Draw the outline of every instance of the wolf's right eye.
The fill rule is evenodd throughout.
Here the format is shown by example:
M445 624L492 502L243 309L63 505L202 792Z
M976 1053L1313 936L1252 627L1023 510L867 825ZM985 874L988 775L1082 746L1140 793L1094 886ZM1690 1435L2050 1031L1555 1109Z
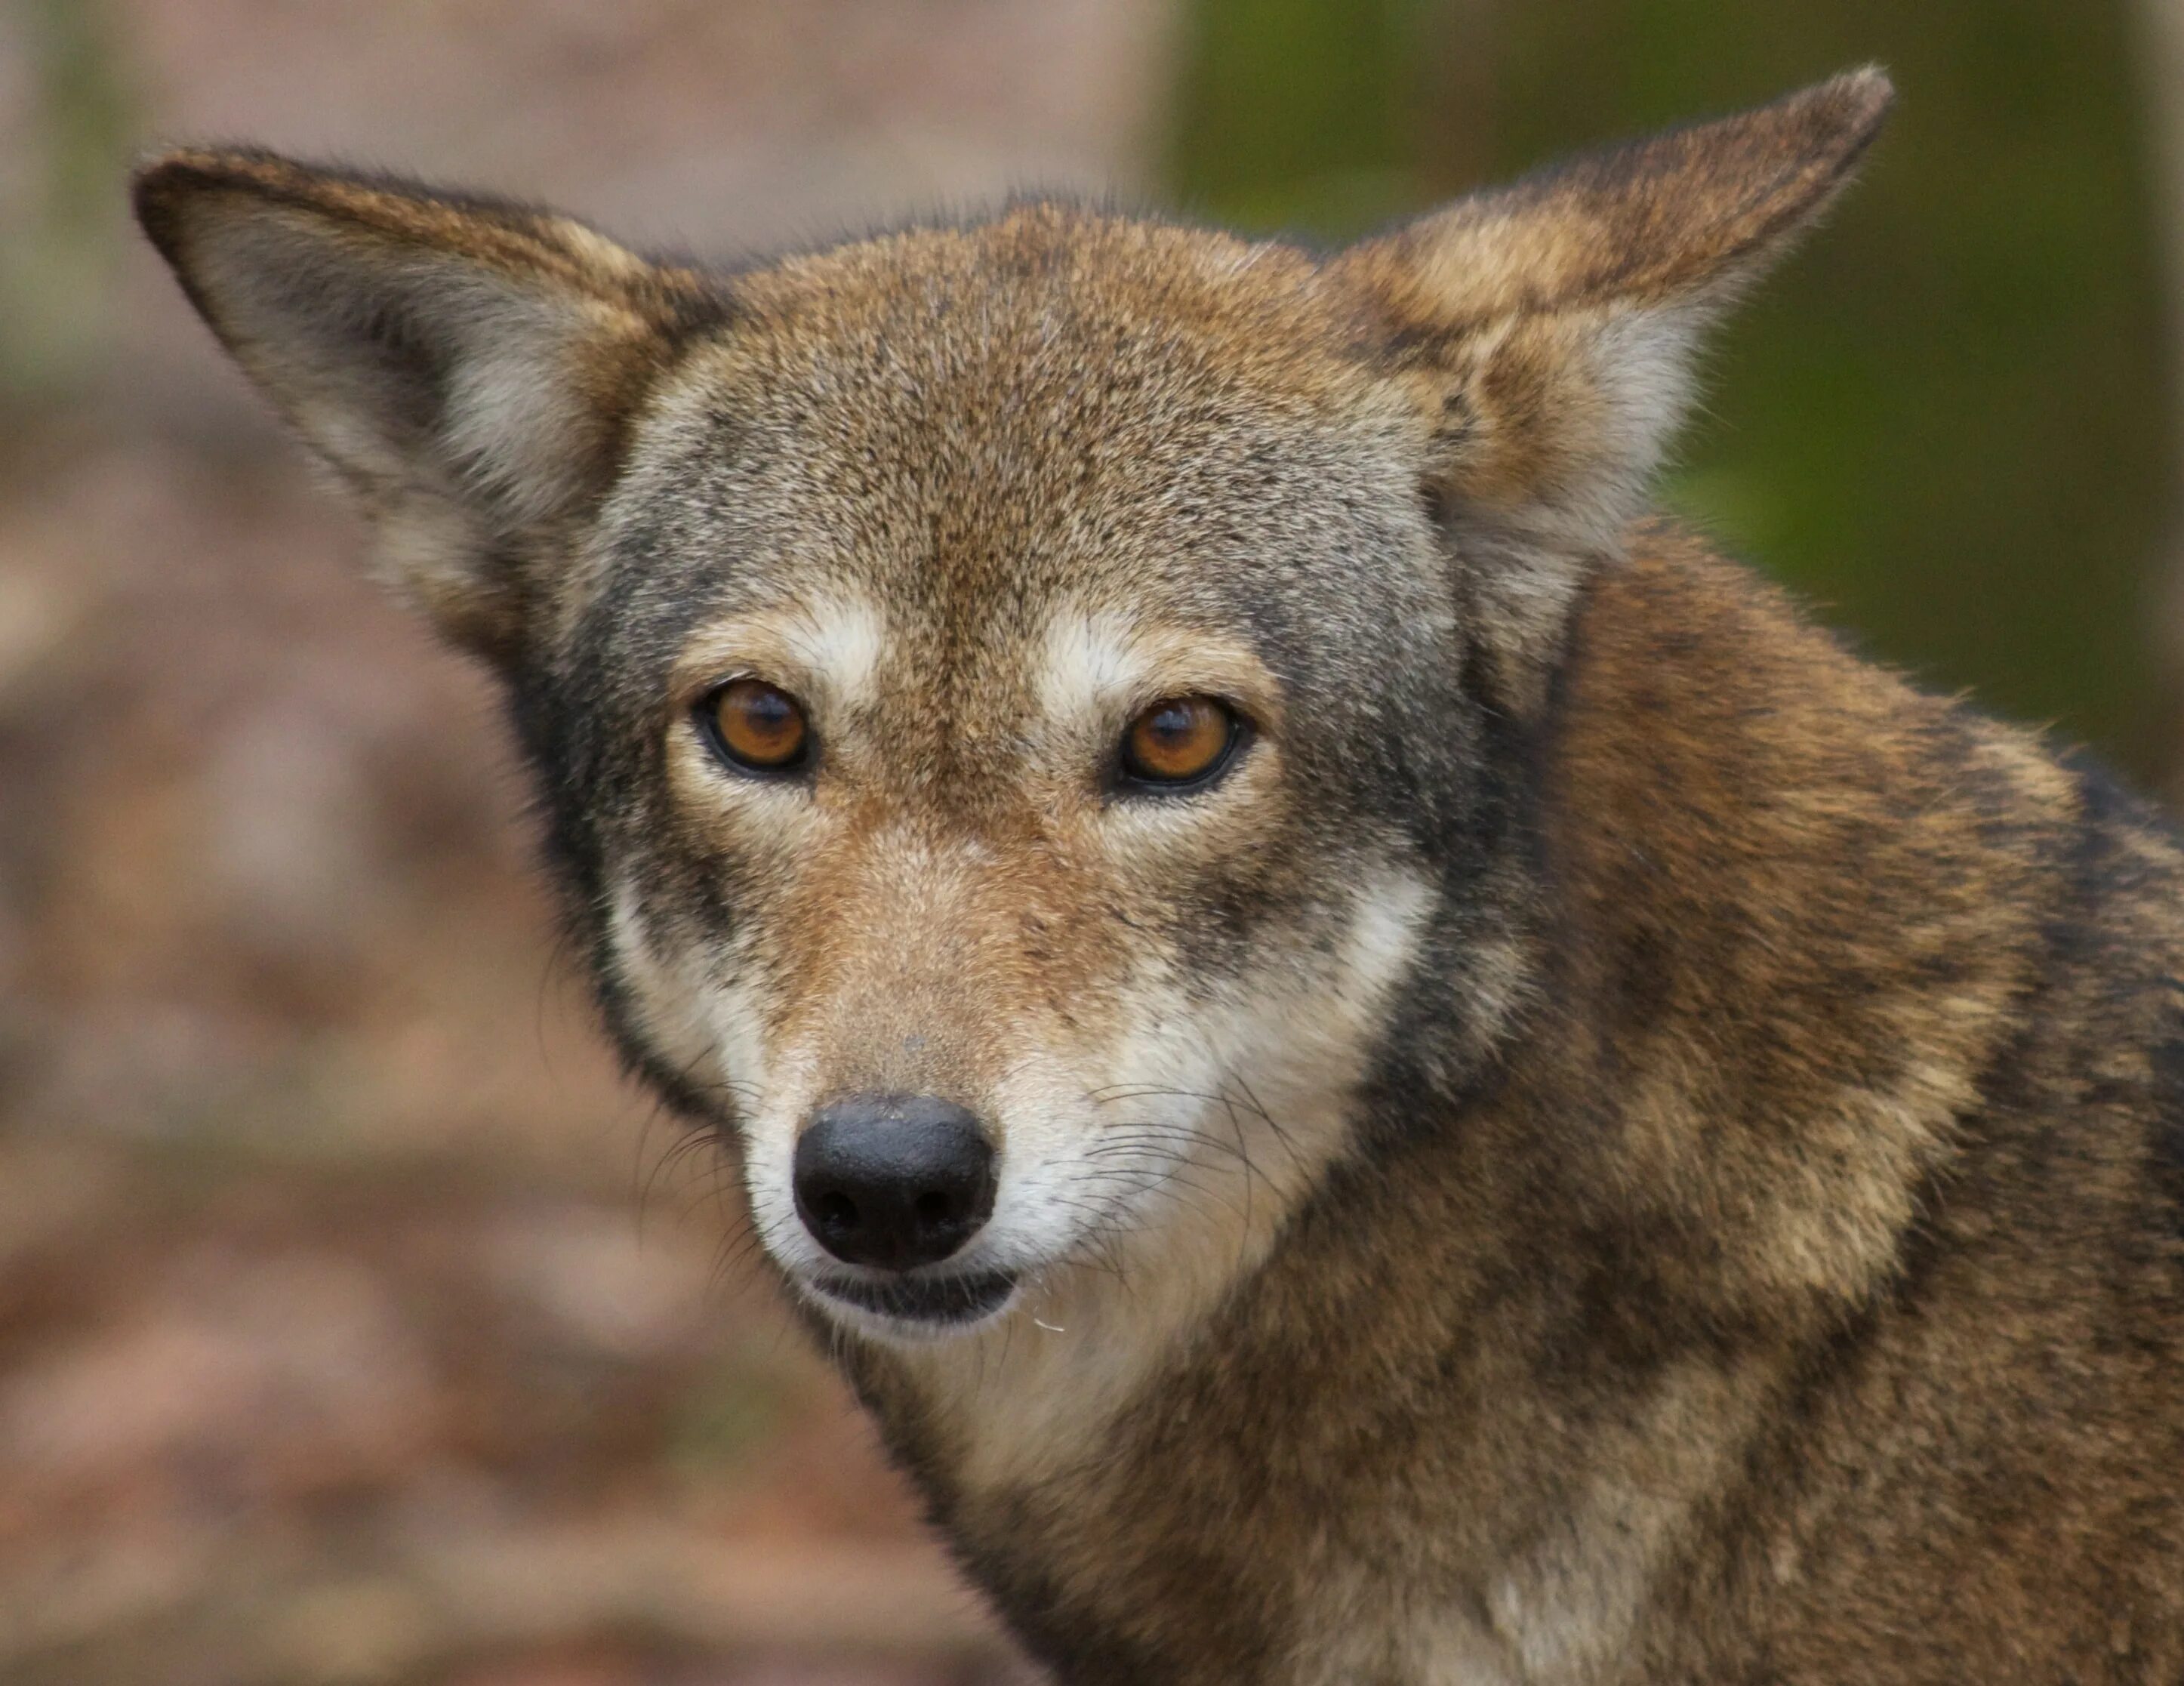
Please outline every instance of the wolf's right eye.
M708 695L697 709L699 724L718 753L731 764L749 771L778 773L797 770L808 762L811 736L802 706L789 695L762 681L747 678L732 681Z

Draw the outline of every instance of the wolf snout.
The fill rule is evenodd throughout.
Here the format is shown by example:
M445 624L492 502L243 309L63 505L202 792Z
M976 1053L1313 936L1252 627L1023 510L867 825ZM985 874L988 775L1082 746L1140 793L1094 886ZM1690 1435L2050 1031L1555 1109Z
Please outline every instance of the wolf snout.
M900 1270L936 1263L954 1255L982 1226L992 1211L996 1182L994 1152L975 1116L963 1107L936 1097L881 1094L855 1096L820 1107L798 1142L793 1166L796 1209L808 1231L830 1254L848 1263Z

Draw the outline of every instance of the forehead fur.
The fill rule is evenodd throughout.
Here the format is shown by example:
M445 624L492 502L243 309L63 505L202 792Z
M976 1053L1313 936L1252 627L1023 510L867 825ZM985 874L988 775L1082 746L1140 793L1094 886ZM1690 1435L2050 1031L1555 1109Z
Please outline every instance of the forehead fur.
M627 551L710 559L724 613L830 583L882 597L895 637L946 643L975 632L1041 637L1060 601L1080 613L1120 615L1279 634L1308 558L1343 571L1425 555L1429 540L1401 399L1354 354L1359 321L1354 302L1311 255L1295 248L1035 202L981 224L894 233L737 276L729 323L692 351L656 399L608 522Z
M1280 243L1249 241L1225 232L1115 215L1059 200L1025 200L989 219L954 226L915 227L786 260L737 278L735 295L746 326L768 336L827 345L883 328L972 353L988 336L1038 327L1062 332L1159 325L1170 353L1194 347L1244 379L1320 397L1341 366L1324 342L1341 335L1347 300L1311 254ZM1122 354L1145 348L1123 339L1111 348ZM1056 349L1096 350L1081 343Z

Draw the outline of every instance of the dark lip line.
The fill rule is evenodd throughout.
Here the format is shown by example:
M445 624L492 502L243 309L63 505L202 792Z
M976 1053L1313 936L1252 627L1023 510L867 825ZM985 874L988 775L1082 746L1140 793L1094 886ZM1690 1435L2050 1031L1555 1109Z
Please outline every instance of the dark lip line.
M811 1286L821 1294L870 1313L907 1321L944 1325L972 1320L998 1308L1015 1288L1018 1279L1014 1272L993 1270L933 1279L906 1278L879 1282L840 1278L814 1278Z

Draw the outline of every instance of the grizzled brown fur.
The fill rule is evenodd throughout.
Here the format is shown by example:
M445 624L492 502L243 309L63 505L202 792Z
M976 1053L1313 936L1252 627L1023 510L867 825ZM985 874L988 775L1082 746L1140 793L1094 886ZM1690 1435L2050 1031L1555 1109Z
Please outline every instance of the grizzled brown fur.
M1644 512L1648 480L1687 392L1692 337L1831 198L1880 123L1888 87L1869 70L1757 111L1579 162L1331 256L1039 200L727 273L651 264L561 217L244 154L176 153L139 176L139 212L201 311L372 516L382 567L457 640L498 665L545 800L554 866L631 1066L722 1141L773 1264L867 1403L959 1557L1030 1649L1068 1683L2164 1683L2184 1674L2184 857L2165 824L2091 769L1850 657L1768 587ZM871 1091L938 1095L975 1114L1002 1167L991 1220L923 1285L999 1284L975 1315L860 1310L788 1197L788 1164L816 1108ZM1166 795L1117 779L1115 744L1136 710L1192 695L1220 698L1246 725L1217 779ZM703 732L706 700L743 675L795 695L821 749L793 779L737 773Z

